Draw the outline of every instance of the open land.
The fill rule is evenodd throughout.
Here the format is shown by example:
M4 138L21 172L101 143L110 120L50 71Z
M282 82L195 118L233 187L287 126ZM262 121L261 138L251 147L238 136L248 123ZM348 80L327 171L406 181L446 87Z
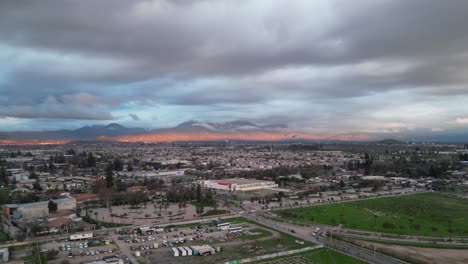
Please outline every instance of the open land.
M452 195L440 193L424 193L397 197L373 199L335 204L290 209L275 211L283 217L329 225L341 225L346 228L366 230L380 232L418 235L433 236L463 236L468 234L468 199L462 198Z

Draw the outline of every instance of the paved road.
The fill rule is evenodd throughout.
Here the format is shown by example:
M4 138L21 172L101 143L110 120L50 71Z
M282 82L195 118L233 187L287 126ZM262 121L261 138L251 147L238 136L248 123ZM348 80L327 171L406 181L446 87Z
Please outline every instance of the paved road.
M111 235L111 237L120 250L122 255L126 255L130 260L132 263L137 264L138 262L134 255L133 256L133 252L130 251L128 244L126 244L126 242L122 240L118 240L118 236L120 235L113 234L115 235Z
M303 240L317 244L321 244L339 251L343 253L363 260L369 263L380 264L401 264L405 262L392 257L373 252L355 245L336 240L332 240L324 237L314 237L312 234L316 227L315 226L307 227L298 226L288 223L278 222L262 217L262 212L258 211L254 214L243 215L248 219L276 230L288 233ZM295 233L290 232L291 228Z

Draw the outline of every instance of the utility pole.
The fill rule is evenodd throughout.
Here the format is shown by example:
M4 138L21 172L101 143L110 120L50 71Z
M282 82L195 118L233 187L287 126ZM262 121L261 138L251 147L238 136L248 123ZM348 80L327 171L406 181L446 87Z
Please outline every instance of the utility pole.
M38 254L39 263L42 264L42 262L38 246L38 243L36 237L34 240L35 240L36 248L37 256Z

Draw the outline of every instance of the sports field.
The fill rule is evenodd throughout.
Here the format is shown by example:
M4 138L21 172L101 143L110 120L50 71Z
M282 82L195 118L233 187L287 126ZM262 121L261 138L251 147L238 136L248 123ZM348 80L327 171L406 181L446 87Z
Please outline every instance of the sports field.
M255 263L268 264L310 264L308 263L317 264L333 264L337 263L356 264L367 263L349 256L330 249L324 248L315 250L311 251L294 255L277 258L274 259L261 261Z
M367 230L381 232L419 235L434 236L468 236L468 199L464 198L460 198L453 195L438 193L423 193L397 197L372 199L326 205L280 210L275 213L283 217L305 221L331 225L342 225L347 228Z

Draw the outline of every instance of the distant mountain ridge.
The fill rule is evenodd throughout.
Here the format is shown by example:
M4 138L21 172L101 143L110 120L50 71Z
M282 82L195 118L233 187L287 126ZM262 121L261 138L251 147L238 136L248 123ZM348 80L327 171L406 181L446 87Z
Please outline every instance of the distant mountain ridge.
M404 145L408 143L406 142L394 139L385 139L383 140L378 141L375 143L379 144L396 145Z
M174 127L149 130L138 127L126 127L117 123L113 123L106 125L96 125L86 126L73 130L38 131L26 131L4 132L0 132L0 140L95 140L99 138L110 138L131 135L151 133L190 132L225 132L262 131L287 128L287 126L280 124L258 125L251 122L238 120L234 121L217 123L213 122L191 120L181 123Z
M45 131L26 131L4 132L0 132L0 139L7 140L5 139L18 140L90 140L94 140L99 137L105 136L106 137L113 137L126 135L133 134L144 133L148 130L141 128L128 128L116 123L112 123L107 125L95 125L82 127L74 130L67 130Z

